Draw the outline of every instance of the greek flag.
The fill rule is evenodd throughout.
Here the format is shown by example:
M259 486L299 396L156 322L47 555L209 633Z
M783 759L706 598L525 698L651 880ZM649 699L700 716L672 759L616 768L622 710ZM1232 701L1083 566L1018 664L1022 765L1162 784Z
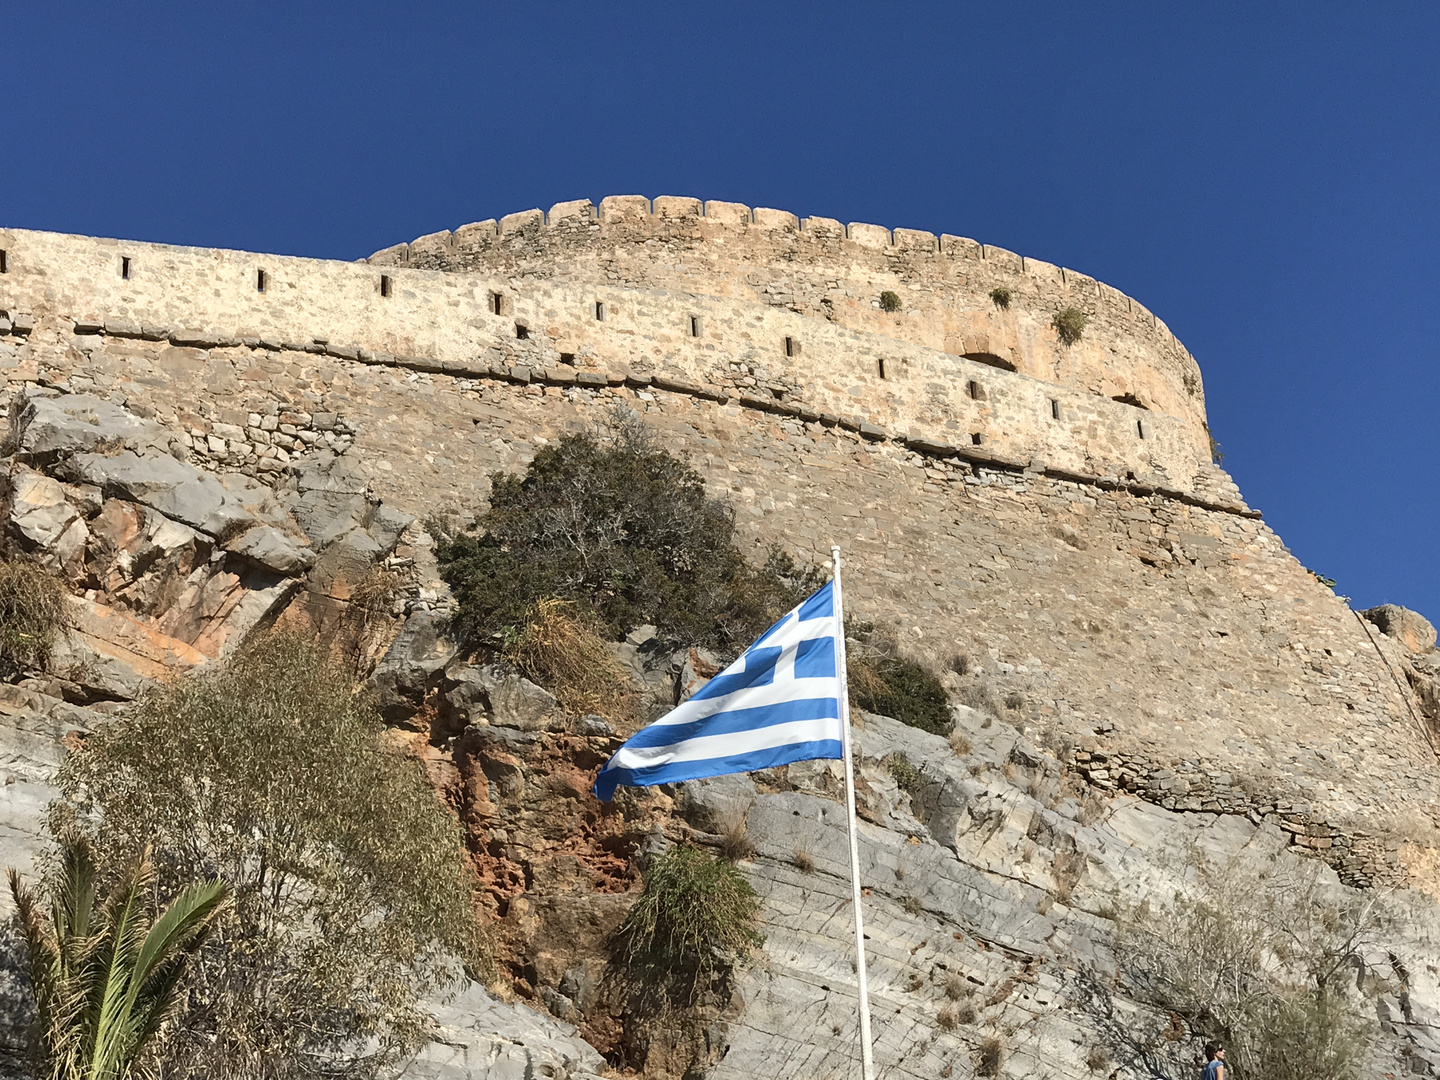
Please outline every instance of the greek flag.
M832 582L804 601L762 635L744 654L684 703L628 740L599 773L593 789L599 799L608 802L618 784L645 786L761 769L808 759L842 757L841 687L837 672L838 622Z

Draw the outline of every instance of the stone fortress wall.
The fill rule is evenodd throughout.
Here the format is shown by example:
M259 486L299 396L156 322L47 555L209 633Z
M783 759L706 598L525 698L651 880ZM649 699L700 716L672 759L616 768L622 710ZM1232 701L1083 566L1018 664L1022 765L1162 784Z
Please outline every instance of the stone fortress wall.
M845 240L830 224L762 210L752 212L766 226L742 224L735 204L705 204L712 216L687 215L698 200L656 200L660 213L640 221L631 198L603 200L599 222L587 203L554 208L545 226L537 212L459 229L444 261L434 236L371 258L371 266L12 231L0 233L9 268L0 288L26 298L30 314L59 310L90 323L203 341L258 339L363 349L382 358L429 360L473 371L648 374L791 414L811 413L879 435L902 435L1004 461L1088 477L1126 478L1184 493L1213 483L1198 367L1149 312L1089 278L953 238L924 247L924 234L900 230L896 248L867 246L885 230L854 224ZM1085 338L1067 349L1048 325L1055 309L1073 304L1092 312ZM654 256L654 221L666 224L667 246L726 257L694 269L684 259ZM894 315L878 310L878 296L887 287L902 294L906 307ZM1015 294L1009 311L999 310L987 293L1002 282ZM767 259L778 264L762 285L745 283ZM481 271L462 275L421 270L426 263ZM371 267L402 257L408 262L388 273ZM634 256L617 272L611 250ZM798 282L801 267L824 294ZM540 277L535 264L558 268Z
M757 299L679 291L681 270L662 288L590 273L557 254L541 276L542 244L576 220L594 236L593 218L556 210L552 226L538 222L467 230L352 264L0 230L0 371L14 387L30 382L111 396L169 426L172 452L210 468L273 476L318 448L353 455L385 501L415 515L471 513L484 503L491 470L520 468L545 442L599 421L618 403L636 410L734 504L757 550L774 541L821 562L833 540L845 544L858 614L890 625L908 647L943 663L962 653L970 662L956 690L989 693L1004 716L1027 730L1076 740L1074 764L1098 786L1129 788L1172 808L1269 818L1358 883L1402 877L1409 850L1433 843L1439 777L1423 720L1404 684L1405 651L1368 628L1290 554L1207 458L1202 399L1184 389L1193 360L1146 314L1131 321L1144 334L1122 341L1118 302L1102 301L1085 340L1146 361L1111 385L1149 408L1112 401L1084 381L1111 377L1083 371L1026 373L1055 360L1017 332L1013 372L925 344L922 317L893 329L857 295L849 325ZM491 272L426 269L415 263L504 250L507 235L524 259ZM1016 258L1013 310L1040 311L1039 286L1027 293ZM929 374L879 380L879 358ZM1174 405L1167 415L1158 389L1173 377ZM1129 439L1137 416L1154 427Z

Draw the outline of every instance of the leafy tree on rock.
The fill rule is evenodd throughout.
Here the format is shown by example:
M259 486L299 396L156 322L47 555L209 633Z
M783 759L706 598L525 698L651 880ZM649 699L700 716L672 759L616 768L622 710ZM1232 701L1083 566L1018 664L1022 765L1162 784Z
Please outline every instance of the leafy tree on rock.
M516 636L540 601L550 597L580 600L592 606L612 635L651 622L673 643L706 643L725 649L744 645L823 581L812 571L800 571L785 553L773 549L761 568L749 565L736 544L734 512L725 501L707 496L703 480L693 468L657 444L650 430L633 418L617 414L604 434L571 434L538 452L523 476L493 473L490 506L470 532L453 535L437 527L442 575L460 601L453 628L473 644Z
M160 892L171 895L197 876L217 876L230 886L235 901L201 951L182 1030L167 1049L167 1075L273 1077L372 1073L421 1039L427 1020L417 1007L418 994L447 984L459 974L456 958L473 965L481 962L470 869L457 822L436 797L418 761L385 746L381 721L341 667L313 642L277 633L248 646L227 662L156 689L133 713L97 730L67 762L58 777L64 798L52 808L52 829L84 829L112 864L153 844Z

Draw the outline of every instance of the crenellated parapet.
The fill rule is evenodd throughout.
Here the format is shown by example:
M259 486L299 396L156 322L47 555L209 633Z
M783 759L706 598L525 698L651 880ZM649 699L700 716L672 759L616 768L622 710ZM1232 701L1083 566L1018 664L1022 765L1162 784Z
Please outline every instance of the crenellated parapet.
M175 344L245 342L390 358L400 366L496 378L520 369L557 386L572 380L653 380L797 418L822 417L855 430L1025 468L1204 497L1215 482L1198 372L1192 358L1147 311L1093 279L959 238L810 218L722 203L625 197L567 204L432 235L355 263L1 229L0 311L18 319L47 316ZM1050 320L1065 306L1084 310L1089 320L1079 342L1061 343ZM991 297L1001 287L1009 292L1008 306Z
M373 254L370 264L470 272L520 281L540 280L678 292L759 303L846 328L990 364L1179 418L1201 430L1205 424L1203 390L1196 361L1158 318L1137 302L1092 277L960 236L811 217L802 219L786 211L678 197L613 196L596 206L588 200L559 203L546 212L536 209L430 234ZM1085 313L1089 322L1080 342L1064 344L1051 324L1056 313L1071 306ZM899 298L899 311L885 311L879 297L889 290ZM1009 292L1008 307L991 298L998 288Z

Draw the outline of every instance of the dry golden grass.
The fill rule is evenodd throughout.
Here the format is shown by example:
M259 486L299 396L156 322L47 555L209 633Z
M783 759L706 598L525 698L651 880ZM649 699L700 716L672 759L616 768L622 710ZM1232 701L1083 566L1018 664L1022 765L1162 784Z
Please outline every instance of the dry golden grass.
M49 657L54 641L68 626L68 591L62 578L36 562L24 558L0 562L0 658L20 669L43 669Z
M628 672L607 648L596 617L587 609L569 600L552 598L540 601L531 612L519 637L504 650L504 656L529 678L550 690L567 710L575 714L595 713L611 719L628 719L634 712L636 693Z

